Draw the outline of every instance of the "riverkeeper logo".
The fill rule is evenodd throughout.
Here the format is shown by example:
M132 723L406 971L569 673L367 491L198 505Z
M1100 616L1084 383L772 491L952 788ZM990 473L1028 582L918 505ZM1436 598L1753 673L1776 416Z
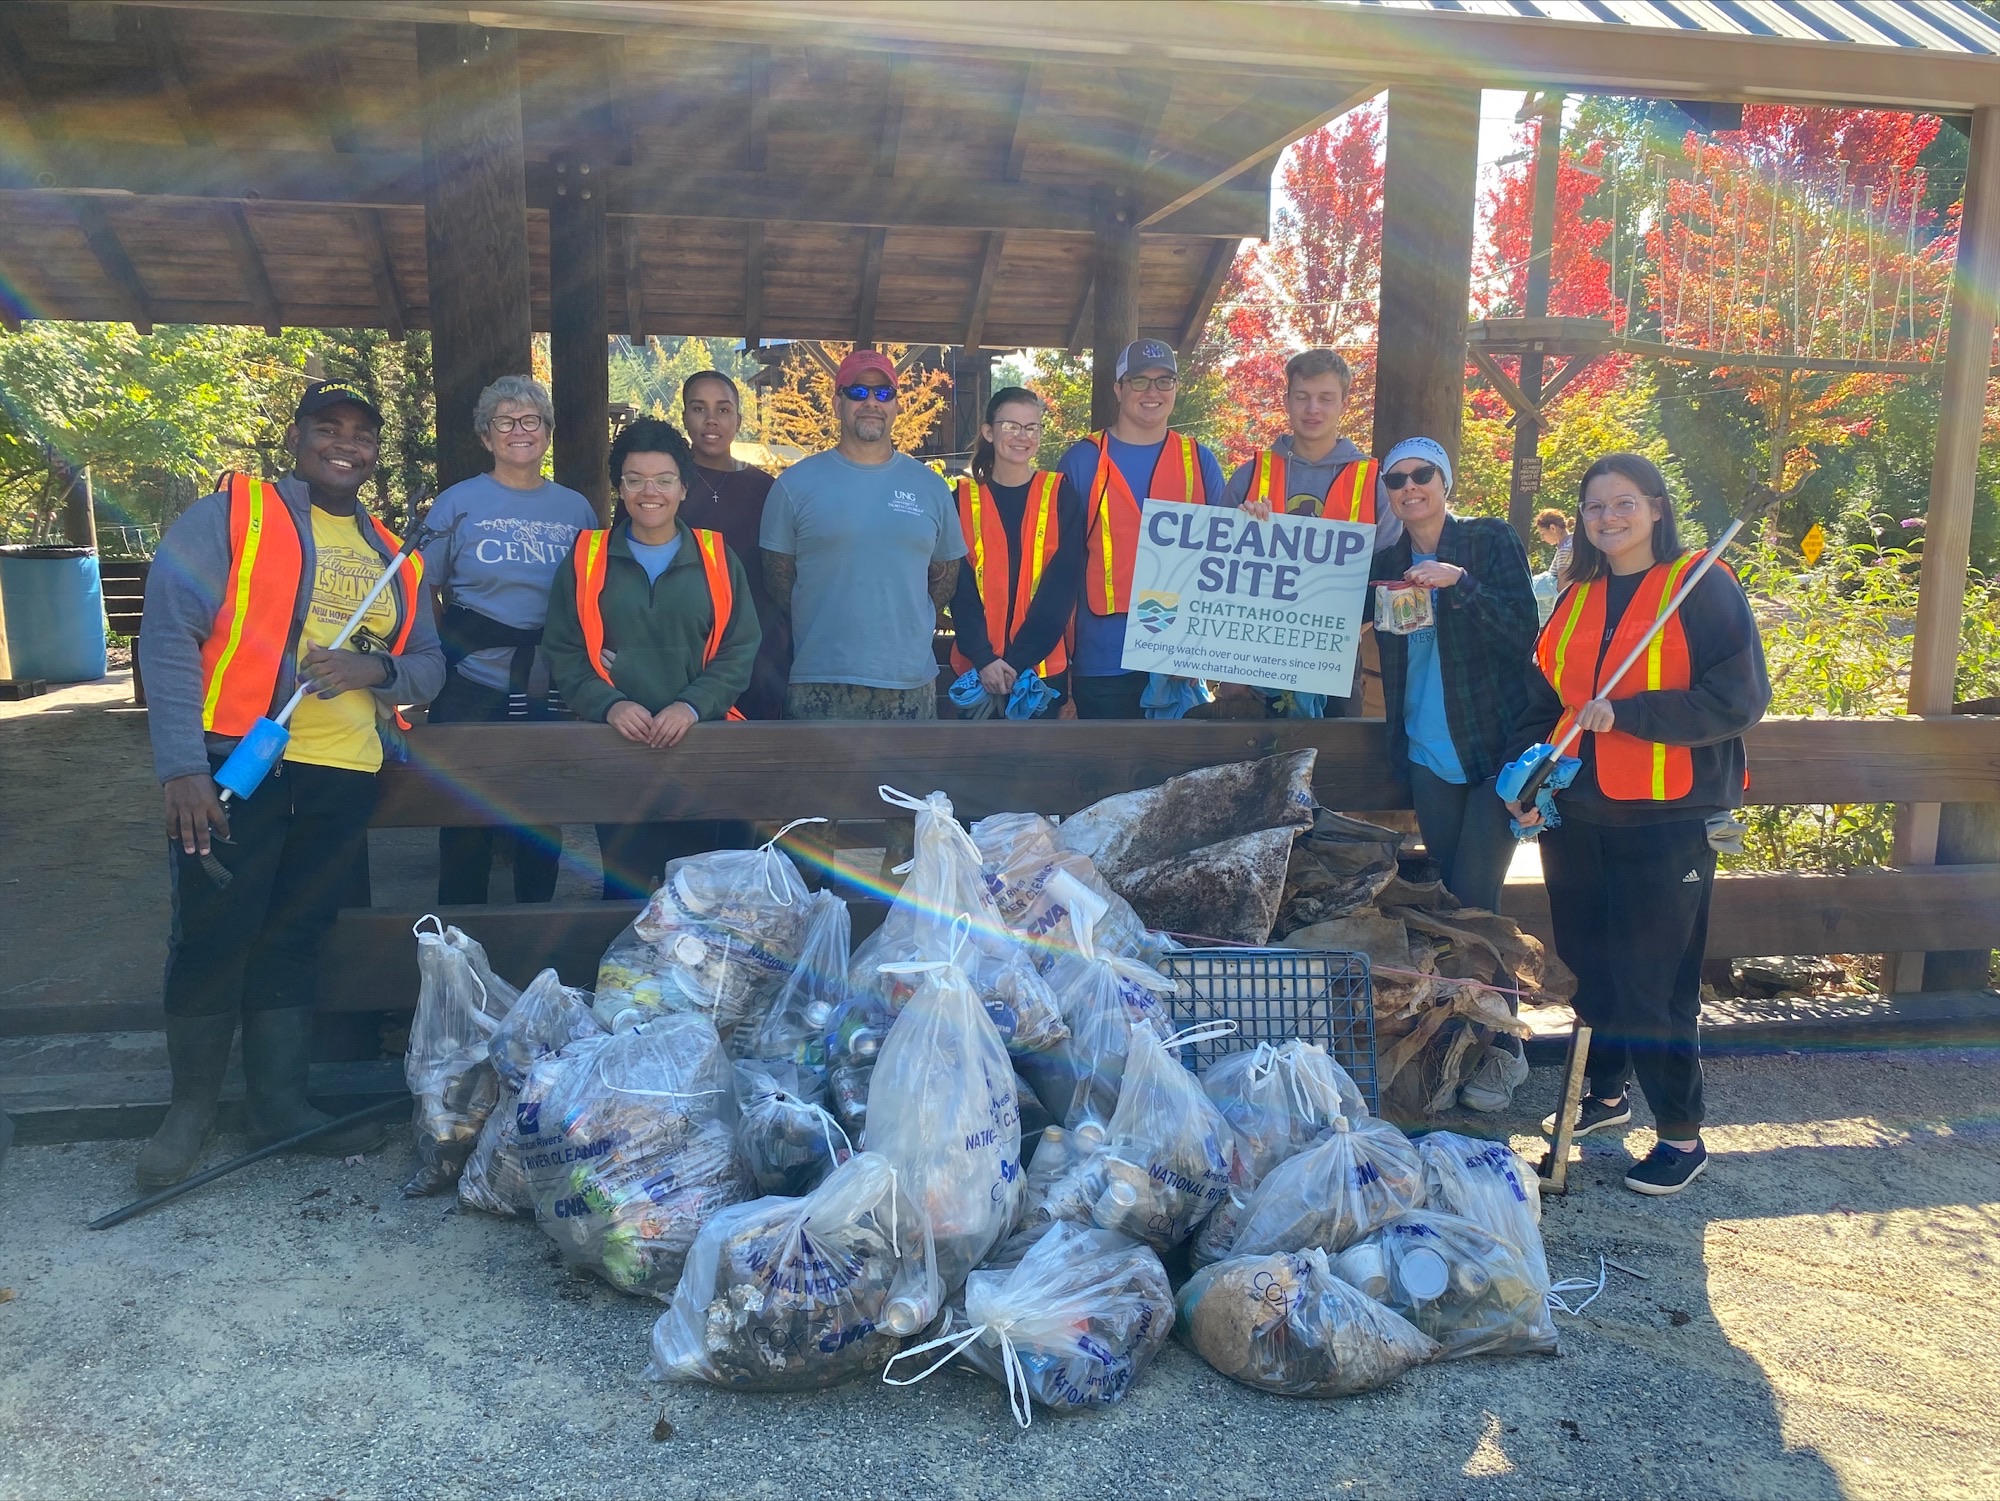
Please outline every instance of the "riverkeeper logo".
M1139 624L1150 634L1158 635L1172 626L1175 621L1180 597L1178 593L1148 591L1138 594L1134 611Z

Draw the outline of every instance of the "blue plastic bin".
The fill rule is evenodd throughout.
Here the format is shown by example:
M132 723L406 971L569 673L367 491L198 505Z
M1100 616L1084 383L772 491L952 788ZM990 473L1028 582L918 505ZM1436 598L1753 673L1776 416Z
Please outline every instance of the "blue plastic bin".
M0 546L0 679L73 683L103 678L107 669L106 625L98 560L93 549L69 546Z

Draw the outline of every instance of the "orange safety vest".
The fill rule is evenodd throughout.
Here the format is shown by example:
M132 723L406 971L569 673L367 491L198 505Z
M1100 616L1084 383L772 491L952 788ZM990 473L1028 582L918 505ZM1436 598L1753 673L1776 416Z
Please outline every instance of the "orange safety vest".
M1086 602L1092 614L1113 615L1128 611L1143 509L1110 456L1107 432L1091 435L1100 453L1088 500ZM1169 430L1144 498L1203 504L1207 502L1197 443L1182 434Z
M1318 515L1325 519L1372 525L1377 521L1376 502L1377 466L1373 460L1363 459L1349 462L1333 479ZM1256 456L1247 497L1270 505L1274 512L1287 514L1290 495L1287 483L1287 461L1284 455L1266 448Z
M1608 585L1603 578L1569 586L1559 600L1535 647L1538 665L1566 707L1551 740L1567 731L1581 706L1598 696L1599 677L1615 670L1661 614L1699 552L1690 552L1671 562L1655 564L1644 577L1609 643L1602 651ZM1594 736L1597 785L1608 799L1671 801L1688 796L1694 780L1690 749L1646 740L1617 729ZM1647 691L1686 690L1692 684L1692 665L1686 636L1677 613L1653 640L1642 659L1607 695L1614 701Z
M605 630L601 598L608 571L610 530L589 530L580 533L572 555L576 583L575 596L587 661L607 684L613 684L612 674L604 662ZM711 530L690 528L702 561L713 616L705 643L702 664L705 669L718 653L734 610L733 584L729 572L725 545L720 533ZM741 711L732 706L725 717L731 721L745 721Z
M1006 527L987 488L966 476L957 485L960 522L984 610L988 640L997 654L1003 655L1020 631L1044 572L1057 551L1059 539L1058 499L1062 475L1046 471L1037 473L1031 482L1023 524L1024 553L1020 565L1025 575L1017 579ZM1032 669L1044 681L1067 668L1067 645L1059 639L1046 658ZM974 665L954 647L950 656L955 672L964 673ZM1008 619L1009 593L1014 599L1011 624Z
M204 730L239 738L272 709L282 664L292 643L304 574L305 542L288 506L273 484L233 471L217 483L228 496L231 564L222 602L202 649ZM422 558L414 553L403 561L391 589L397 618L390 654L401 655L407 643L421 598ZM391 554L401 549L401 539L365 510L357 510Z

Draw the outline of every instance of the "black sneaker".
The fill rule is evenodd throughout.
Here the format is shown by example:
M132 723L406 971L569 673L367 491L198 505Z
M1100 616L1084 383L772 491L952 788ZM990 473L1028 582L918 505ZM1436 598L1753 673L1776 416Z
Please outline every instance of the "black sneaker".
M1625 1186L1638 1193L1651 1196L1671 1195L1683 1189L1705 1170L1708 1160L1706 1146L1698 1141L1693 1151L1682 1151L1663 1142L1657 1143L1647 1158L1632 1169L1624 1179Z
M1627 1124L1632 1120L1628 1095L1621 1095L1616 1101L1604 1101L1586 1095L1580 1103L1572 1138L1579 1139L1601 1129ZM1552 1139L1557 1135L1558 1117L1553 1113L1542 1121L1542 1133Z

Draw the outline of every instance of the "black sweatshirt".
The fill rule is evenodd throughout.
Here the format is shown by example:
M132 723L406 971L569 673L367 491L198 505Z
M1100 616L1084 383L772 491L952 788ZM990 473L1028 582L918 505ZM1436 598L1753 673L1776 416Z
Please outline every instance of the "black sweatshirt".
M1083 579L1086 521L1083 499L1067 477L1061 482L1056 503L1057 544L1016 638L1003 657L1018 673L1032 670L1060 641L1075 609ZM989 640L984 607L970 553L973 539L967 538L968 555L960 564L951 609L958 651L978 669L1001 657ZM1011 622L1015 606L1013 593L1024 577L1022 532L1031 483L1015 486L987 485L1009 540L1009 555L1013 568L1005 617Z
M1691 748L1693 780L1687 797L1665 802L1608 799L1599 791L1594 768L1595 735L1583 735L1578 751L1583 764L1572 787L1558 796L1565 815L1588 823L1629 826L1698 817L1742 806L1746 760L1741 734L1761 719L1772 698L1759 635L1746 596L1732 575L1720 567L1709 570L1678 612L1689 650L1691 686L1683 690L1646 691L1612 701L1617 729L1642 739ZM1510 759L1550 737L1564 708L1554 688L1538 669L1529 673L1529 702L1516 724ZM1646 574L1609 575L1604 637L1597 651L1600 672L1610 640Z

